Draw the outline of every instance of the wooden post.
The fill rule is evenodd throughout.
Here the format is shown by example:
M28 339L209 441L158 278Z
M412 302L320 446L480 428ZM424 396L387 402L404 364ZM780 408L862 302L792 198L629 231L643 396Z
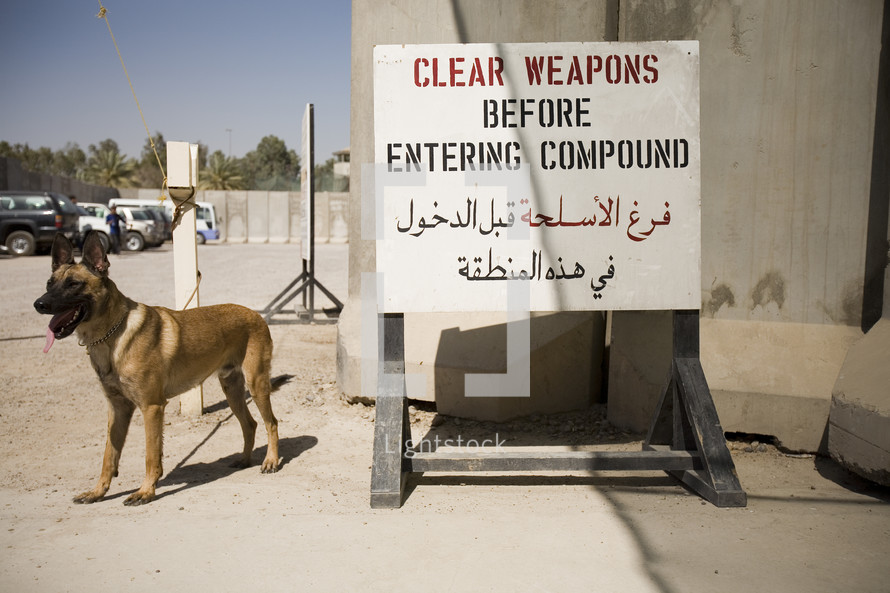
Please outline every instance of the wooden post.
M175 306L179 310L200 306L198 290L199 274L197 260L197 245L196 212L193 208L186 208L173 232ZM200 416L203 412L203 387L199 385L180 395L180 411L183 415ZM194 200L194 189L197 185L197 155L198 145L188 145L188 181L191 192L190 199ZM171 150L171 145L180 145L188 143L168 142L168 173L177 167L180 171L186 166L181 163L173 164L170 157L184 159L186 155L177 150ZM172 197L182 197L175 194L183 189L179 186L169 188Z

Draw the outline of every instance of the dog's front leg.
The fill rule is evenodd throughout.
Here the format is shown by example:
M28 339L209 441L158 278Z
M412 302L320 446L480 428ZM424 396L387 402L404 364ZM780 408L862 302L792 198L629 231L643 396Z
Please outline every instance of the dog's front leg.
M133 403L119 395L107 393L108 409L108 424L107 437L100 478L94 489L77 495L74 499L74 503L92 503L102 499L109 489L113 477L117 476L121 454L135 407Z
M157 483L163 474L162 463L164 410L165 406L161 405L147 405L142 408L145 426L146 446L146 474L143 482L139 489L125 500L124 504L130 506L146 504L154 500Z

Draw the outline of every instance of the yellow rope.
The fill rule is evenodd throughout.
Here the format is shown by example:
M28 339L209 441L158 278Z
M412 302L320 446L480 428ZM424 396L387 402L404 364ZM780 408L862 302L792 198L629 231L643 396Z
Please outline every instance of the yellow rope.
M100 8L99 13L95 16L105 20L110 35L123 69L135 101L138 110L148 137L150 145L155 156L163 178L162 193L158 200L162 201L165 199L164 190L167 186L167 178L156 147L143 113L120 51L107 16L107 10L102 4L101 0L98 0Z
M193 291L185 304L182 308L182 310L187 309L197 293L202 277L200 270L198 270L197 273L196 284Z
M159 201L164 201L166 198L164 191L167 186L167 178L154 141L152 137L127 70L121 53L111 28L107 15L107 10L102 4L101 0L98 0L100 8L99 13L95 16L105 20L110 35L116 50L129 85L149 140L150 145L155 156L163 178L162 193L159 197ZM194 298L198 291L202 276L200 271L197 271L196 285L183 309L187 308ZM177 213L181 207L177 206Z

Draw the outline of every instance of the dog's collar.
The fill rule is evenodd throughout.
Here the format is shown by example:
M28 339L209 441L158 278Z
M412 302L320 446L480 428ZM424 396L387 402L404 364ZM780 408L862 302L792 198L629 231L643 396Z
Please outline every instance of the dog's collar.
M118 321L103 337L88 344L86 344L82 341L79 341L79 344L86 347L86 352L88 356L90 353L90 348L106 341L116 332L128 315L129 311L118 320Z

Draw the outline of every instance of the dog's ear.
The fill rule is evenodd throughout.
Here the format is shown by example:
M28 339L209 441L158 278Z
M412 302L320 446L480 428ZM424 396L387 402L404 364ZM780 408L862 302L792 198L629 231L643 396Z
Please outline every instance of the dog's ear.
M57 233L53 242L51 251L52 271L56 271L61 265L68 264L74 264L74 248L70 240L64 234Z
M94 273L102 277L107 276L110 263L107 257L103 246L97 232L91 231L87 236L82 247L83 256L81 262L84 265Z

